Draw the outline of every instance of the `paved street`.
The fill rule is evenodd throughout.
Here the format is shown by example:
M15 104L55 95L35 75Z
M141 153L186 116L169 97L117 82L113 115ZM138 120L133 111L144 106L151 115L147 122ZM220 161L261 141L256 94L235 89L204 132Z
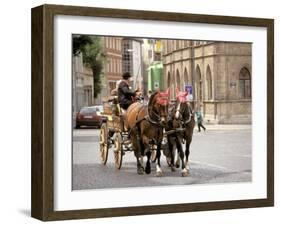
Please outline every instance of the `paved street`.
M251 181L251 125L206 125L207 131L199 133L195 127L193 139L191 146L190 163L191 169L189 177L182 177L178 168L176 172L171 172L170 168L167 166L165 158L162 157L162 163L163 177L155 177L155 165L152 163L152 173L149 175L138 175L136 169L136 161L133 152L127 152L123 159L122 169L117 170L114 165L113 150L109 150L108 160L106 165L100 164L99 149L99 130L94 128L83 128L78 130L74 129L73 142L73 190L86 189L93 189L131 187L152 186L194 184L216 183L235 182L244 182Z

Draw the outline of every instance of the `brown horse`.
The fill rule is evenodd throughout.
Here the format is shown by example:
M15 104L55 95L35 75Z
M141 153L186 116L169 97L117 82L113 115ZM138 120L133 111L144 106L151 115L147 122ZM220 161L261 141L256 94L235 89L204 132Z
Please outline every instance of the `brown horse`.
M155 145L157 146L156 159L157 159L156 170L156 176L162 176L162 171L160 163L161 149L161 144L163 137L163 129L167 121L169 98L169 89L165 92L156 92L151 95L149 101L148 106L137 102L132 104L128 109L126 115L126 123L129 130L130 136L134 149L134 153L137 160L137 170L138 174L144 174L144 170L148 175L151 171L150 161L151 153L151 147ZM145 170L142 164L142 157L147 155L147 160Z
M181 172L182 176L188 176L190 167L189 169L188 159L190 152L190 144L192 140L193 131L195 124L194 115L192 114L192 110L187 101L185 97L189 94L186 92L180 92L176 89L176 95L177 99L176 104L170 112L169 120L166 127L169 150L168 153L163 153L166 155L168 164L171 166L172 171L175 171L174 165L175 157L175 149L179 150L178 151L178 155L181 160L181 166L182 170ZM184 154L182 146L185 143L186 148L185 151L185 156ZM179 167L179 158L175 166ZM186 158L184 162L184 157Z

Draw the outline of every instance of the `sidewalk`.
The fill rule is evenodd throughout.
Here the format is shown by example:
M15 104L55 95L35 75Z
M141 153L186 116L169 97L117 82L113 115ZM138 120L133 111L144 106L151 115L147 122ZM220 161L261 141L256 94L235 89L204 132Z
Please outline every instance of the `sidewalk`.
M252 126L251 124L246 124L248 125L242 124L204 124L204 121L203 124L206 127L207 131L210 130L251 130ZM195 129L197 129L197 123L195 126Z

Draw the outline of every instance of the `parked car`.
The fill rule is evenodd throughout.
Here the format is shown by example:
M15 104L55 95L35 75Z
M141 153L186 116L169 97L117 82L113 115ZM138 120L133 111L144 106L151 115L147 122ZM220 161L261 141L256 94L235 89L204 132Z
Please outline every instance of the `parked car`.
M107 118L101 115L102 109L100 106L90 106L88 107L82 107L80 111L77 113L76 118L76 128L80 128L82 126L95 126L100 127L103 121L104 122L106 119Z

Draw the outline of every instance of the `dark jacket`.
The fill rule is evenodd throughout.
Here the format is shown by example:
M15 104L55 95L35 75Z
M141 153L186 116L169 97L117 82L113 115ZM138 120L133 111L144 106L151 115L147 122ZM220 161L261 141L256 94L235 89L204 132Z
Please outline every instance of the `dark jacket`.
M133 102L132 97L133 97L137 94L132 90L130 89L128 84L124 81L121 81L121 82L118 87L118 100L120 105L123 109L127 110L127 109Z

